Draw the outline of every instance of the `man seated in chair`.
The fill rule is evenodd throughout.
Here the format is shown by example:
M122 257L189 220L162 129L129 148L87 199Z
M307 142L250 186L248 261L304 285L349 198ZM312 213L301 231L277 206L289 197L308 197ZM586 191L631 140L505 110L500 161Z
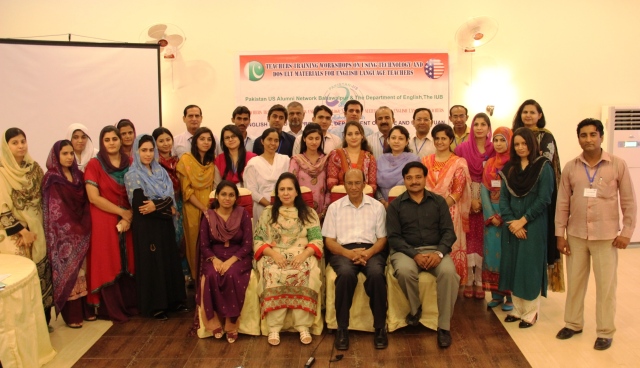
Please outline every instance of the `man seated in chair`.
M338 328L334 344L337 350L347 350L349 346L348 330L351 305L355 289L358 282L358 273L362 271L366 275L365 290L370 299L370 306L374 319L374 344L376 349L385 349L388 345L386 325L387 301L387 288L385 276L385 267L388 255L385 222L385 207L374 199L363 194L365 183L364 173L358 169L350 169L345 174L344 181L347 195L328 206L322 230L329 263L337 275L335 282L335 305Z
M410 162L404 166L402 173L407 191L391 202L387 210L386 224L391 255L391 262L395 271L394 275L407 298L411 309L406 321L408 325L418 326L422 311L418 285L420 271L427 271L436 277L437 287L438 323L437 340L440 347L445 348L451 345L450 323L458 292L460 278L457 274L453 261L448 255L456 238L448 206L444 198L425 189L427 169L421 162Z

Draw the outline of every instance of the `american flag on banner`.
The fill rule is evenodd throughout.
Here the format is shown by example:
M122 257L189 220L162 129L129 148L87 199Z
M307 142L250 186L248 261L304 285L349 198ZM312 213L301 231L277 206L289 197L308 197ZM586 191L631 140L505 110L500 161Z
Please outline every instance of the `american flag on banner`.
M440 78L443 74L445 69L444 65L442 61L438 59L431 59L424 65L424 70L427 76L432 79L436 79Z

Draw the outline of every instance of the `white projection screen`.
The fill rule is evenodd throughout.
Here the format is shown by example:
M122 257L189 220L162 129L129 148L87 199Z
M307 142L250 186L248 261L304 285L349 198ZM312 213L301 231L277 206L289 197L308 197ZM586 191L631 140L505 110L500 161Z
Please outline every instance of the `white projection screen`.
M99 148L99 133L104 126L116 124L120 119L127 118L135 124L137 134L150 133L161 124L161 103L159 45L37 41L0 39L0 122L2 139L7 128L18 127L26 132L30 155L46 170L45 164L49 151L57 140L64 139L68 126L73 123L80 123L87 126L95 148Z

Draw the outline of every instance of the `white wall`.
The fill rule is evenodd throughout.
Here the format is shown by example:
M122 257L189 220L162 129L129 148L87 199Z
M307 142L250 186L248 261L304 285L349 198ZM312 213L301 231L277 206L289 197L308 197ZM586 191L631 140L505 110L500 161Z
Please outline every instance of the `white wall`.
M470 113L478 112L489 101L496 106L494 125L510 125L515 109L524 99L534 98L543 105L548 123L558 142L563 163L580 152L575 136L575 125L585 117L600 117L601 105L640 105L640 46L640 28L637 23L640 2L631 0L591 1L564 1L510 2L497 0L432 2L423 0L317 1L264 1L260 0L210 1L199 0L169 1L100 1L60 0L53 2L23 0L0 2L0 37L8 38L69 33L119 41L138 42L140 33L151 25L164 22L180 25L188 39L181 51L185 66L173 74L181 88L172 88L169 64L164 62L163 79L163 124L177 133L183 130L181 118L183 106L192 103L202 105L205 124L217 131L228 122L235 103L235 62L238 51L259 51L408 49L449 50L452 64L451 101L475 107ZM487 14L498 21L500 28L494 40L473 55L459 53L454 40L455 31L468 18ZM0 125L4 127L21 123L3 121L0 114ZM482 75L490 72L494 82L487 82ZM47 39L65 40L66 36Z

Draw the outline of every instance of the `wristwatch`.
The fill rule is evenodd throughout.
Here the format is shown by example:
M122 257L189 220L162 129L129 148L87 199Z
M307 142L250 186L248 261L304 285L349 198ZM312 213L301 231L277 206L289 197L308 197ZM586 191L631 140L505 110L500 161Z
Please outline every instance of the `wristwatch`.
M442 252L438 251L433 252L438 255L440 258L441 259L443 259L443 255L444 256Z

